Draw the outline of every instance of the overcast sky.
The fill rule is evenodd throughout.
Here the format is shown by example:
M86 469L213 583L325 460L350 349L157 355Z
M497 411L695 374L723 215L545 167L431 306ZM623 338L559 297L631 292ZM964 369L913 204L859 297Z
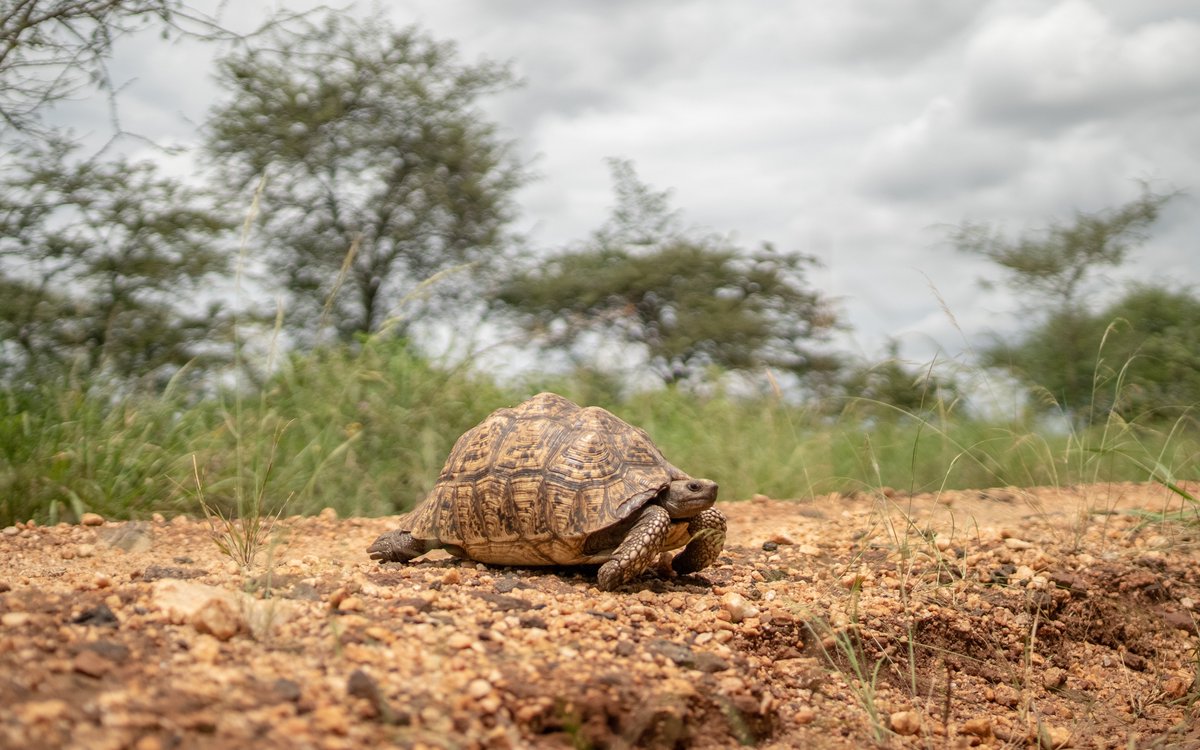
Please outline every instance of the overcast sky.
M960 356L968 340L988 330L1009 331L1021 322L1007 290L981 291L975 280L993 269L948 247L944 226L970 220L993 222L1013 233L1138 197L1138 179L1189 192L1169 205L1151 240L1115 280L1195 284L1200 271L1200 3L1190 0L993 0L798 0L754 4L693 0L607 2L507 0L412 0L386 4L397 24L417 23L438 38L457 42L465 59L509 60L525 85L486 104L539 177L520 194L521 224L535 246L548 250L583 238L606 218L613 197L606 157L632 159L643 182L668 190L689 223L733 237L747 248L766 240L822 259L813 284L837 299L853 331L842 343L853 352L877 356L887 336L899 338L905 356ZM209 48L167 44L151 34L119 46L113 74L129 82L120 99L124 127L164 142L189 144L215 97ZM304 7L304 3L245 3L223 10L226 23L245 25L251 8Z

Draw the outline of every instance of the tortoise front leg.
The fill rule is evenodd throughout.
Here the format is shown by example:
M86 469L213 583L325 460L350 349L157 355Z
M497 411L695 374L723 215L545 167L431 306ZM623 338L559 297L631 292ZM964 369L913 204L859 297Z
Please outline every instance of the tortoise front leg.
M598 584L600 589L610 591L631 580L644 571L655 559L662 549L670 531L671 520L667 511L659 505L647 505L622 542L613 553L612 558L603 564L598 573Z
M717 560L723 548L726 534L726 518L719 510L710 507L689 520L688 529L691 538L685 548L672 561L672 567L678 574L687 574L706 568Z
M367 548L370 558L377 561L381 564L388 562L407 562L418 556L438 546L430 541L415 539L411 533L401 530L396 530L381 535Z

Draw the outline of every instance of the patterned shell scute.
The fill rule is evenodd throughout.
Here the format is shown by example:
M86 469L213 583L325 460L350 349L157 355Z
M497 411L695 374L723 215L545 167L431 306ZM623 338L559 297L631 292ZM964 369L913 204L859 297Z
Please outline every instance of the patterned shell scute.
M530 544L530 557L543 553L553 557L580 549L586 536L627 518L672 481L689 477L667 462L646 433L598 407L582 408L560 396L545 392L511 409L499 409L458 439L431 494L407 519L407 529L419 538L433 539L476 552Z

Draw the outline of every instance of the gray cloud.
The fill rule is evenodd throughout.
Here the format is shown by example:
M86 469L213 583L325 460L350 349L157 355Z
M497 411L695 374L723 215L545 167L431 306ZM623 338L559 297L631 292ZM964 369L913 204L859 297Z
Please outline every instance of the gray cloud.
M752 6L703 0L651 3L403 0L387 6L398 24L416 22L439 38L456 40L467 59L511 60L526 85L487 102L487 110L518 143L542 179L522 191L523 222L537 248L548 251L584 237L604 219L612 199L605 157L632 158L642 178L657 188L670 188L688 220L751 245L763 240L821 256L826 266L813 278L841 302L854 331L845 345L874 354L887 336L899 336L912 356L957 355L982 331L1018 326L1015 301L1001 289L983 293L974 281L993 269L946 246L943 226L971 218L1018 232L1079 209L1097 210L1137 196L1136 178L1193 190L1200 170L1200 5L1188 0L989 0L877 0L849 3L783 2ZM215 92L202 52L148 38L131 41L114 64L138 79L123 94L125 126L172 141L190 142ZM1200 282L1194 237L1200 236L1200 203L1187 196L1169 208L1152 239L1116 278ZM226 17L248 25L264 6L241 4ZM71 115L86 124L85 107Z

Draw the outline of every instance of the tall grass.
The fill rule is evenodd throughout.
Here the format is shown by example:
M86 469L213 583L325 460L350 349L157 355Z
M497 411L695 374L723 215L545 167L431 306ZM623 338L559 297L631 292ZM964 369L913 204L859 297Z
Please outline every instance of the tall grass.
M100 383L82 384L65 378L31 386L0 390L0 523L34 519L43 523L77 519L85 510L116 517L141 517L156 510L179 507L185 495L169 480L184 468L192 440L207 429L208 414L203 408L190 408L172 390L155 397L126 397Z
M428 492L456 438L495 408L517 403L539 387L504 387L466 370L435 365L396 341L376 339L354 349L332 348L290 358L257 392L244 394L235 410L231 393L192 402L171 391L155 396L120 397L103 387L57 382L0 391L0 522L73 520L87 510L115 518L144 516L154 511L198 513L200 498L226 515L246 513L238 498L255 492L258 513L312 513L331 506L345 516L389 513L409 508ZM687 472L719 481L723 499L737 500L759 493L782 498L887 486L913 492L972 487L1050 485L1129 480L1171 483L1200 479L1200 429L1194 411L1182 410L1172 421L1126 420L1113 411L1096 425L1054 430L1032 418L988 422L958 414L956 405L934 404L918 415L875 404L835 416L785 402L772 394L746 398L719 392L701 397L676 388L627 396L585 377L556 381L554 389L581 402L600 404L647 430L674 464Z

